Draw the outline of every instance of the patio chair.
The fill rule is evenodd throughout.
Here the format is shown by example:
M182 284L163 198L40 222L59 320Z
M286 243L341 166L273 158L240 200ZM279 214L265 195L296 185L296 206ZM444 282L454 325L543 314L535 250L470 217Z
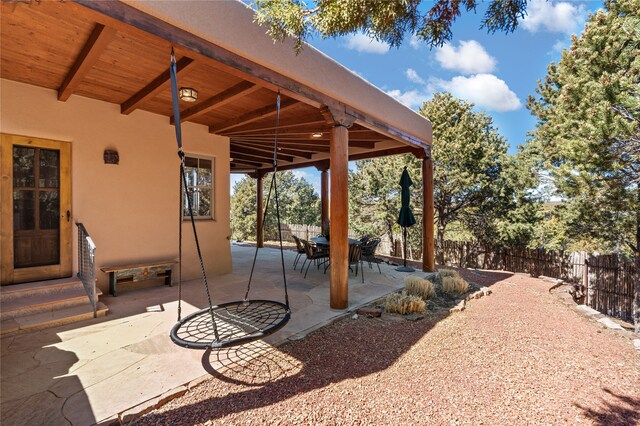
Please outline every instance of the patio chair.
M326 251L319 250L310 242L306 240L301 239L305 252L306 257L301 268L301 274L304 267L308 260L308 262L304 277L306 278L308 270L312 263L315 263L318 267L328 261L329 257L329 253ZM322 262L318 263L319 260L322 260Z
M349 253L348 260L349 268L353 270L350 266L355 265L355 275L358 276L358 265L360 265L362 283L364 283L364 272L362 256L362 250L360 245L356 244L349 245Z
M375 252L377 248L380 243L380 238L374 238L369 240L364 244L361 245L362 252L362 256L364 261L368 262L370 269L372 269L371 263L375 263L379 269L379 273L381 273L380 264L382 260L375 257Z
M294 235L292 235L292 237L296 243L296 247L297 253L293 263L294 271L296 268L300 258L304 255L305 255L305 250L300 238Z
M365 235L359 238L359 242L361 246L367 243L370 239L371 238L367 235Z

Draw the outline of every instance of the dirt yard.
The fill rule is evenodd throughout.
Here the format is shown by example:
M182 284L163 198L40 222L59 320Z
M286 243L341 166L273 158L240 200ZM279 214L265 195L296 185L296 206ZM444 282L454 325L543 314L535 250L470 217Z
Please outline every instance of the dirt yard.
M581 315L548 291L552 284L523 276L506 273L465 271L462 276L476 284L490 286L494 294L470 302L464 312L432 314L417 322L360 318L345 320L323 329L300 341L275 349L256 344L220 352L207 353L203 359L206 368L207 359L226 360L227 371L210 371L213 377L186 394L139 420L140 425L193 424L283 424L383 424L387 425L416 424L496 425L569 424L640 425L640 351L635 350L630 340ZM243 368L240 364L242 360L249 360Z

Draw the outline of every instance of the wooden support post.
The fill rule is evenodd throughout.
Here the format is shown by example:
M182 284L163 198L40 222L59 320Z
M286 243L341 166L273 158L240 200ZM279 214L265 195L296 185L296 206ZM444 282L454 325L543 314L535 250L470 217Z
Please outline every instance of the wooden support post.
M323 226L329 218L329 197L328 178L329 180L328 171L325 169L321 171L321 226Z
M263 206L263 173L257 173L256 176L256 241L257 247L262 248L264 245L263 218L264 211Z
M330 215L331 219L330 234L330 257L331 261L330 270L330 308L335 309L346 309L348 305L348 254L349 248L348 239L348 130L344 125L337 125L331 129L330 156L331 173L330 177L331 185Z
M430 154L422 160L423 196L423 271L428 272L435 272L434 243L434 212L433 179L433 164Z

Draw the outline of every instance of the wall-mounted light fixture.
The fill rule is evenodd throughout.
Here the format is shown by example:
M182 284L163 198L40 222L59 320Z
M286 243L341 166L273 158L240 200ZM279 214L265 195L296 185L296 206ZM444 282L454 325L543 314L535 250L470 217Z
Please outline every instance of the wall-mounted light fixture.
M104 150L103 157L105 165L106 164L112 164L116 165L119 164L119 155L117 151L115 150Z
M321 138L323 135L323 133L321 132L316 132L311 135L314 138Z
M181 87L179 90L179 98L184 101L187 102L194 102L197 100L198 94L197 90L193 88L187 87Z

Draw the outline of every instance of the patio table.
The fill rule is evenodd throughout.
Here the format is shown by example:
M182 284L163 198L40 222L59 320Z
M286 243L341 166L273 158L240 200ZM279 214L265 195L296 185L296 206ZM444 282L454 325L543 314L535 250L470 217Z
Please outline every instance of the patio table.
M318 245L325 246L330 246L330 241L325 237L322 236L318 237L314 237L310 238L310 241L312 241ZM348 241L349 245L359 245L360 241L355 239L349 238Z

